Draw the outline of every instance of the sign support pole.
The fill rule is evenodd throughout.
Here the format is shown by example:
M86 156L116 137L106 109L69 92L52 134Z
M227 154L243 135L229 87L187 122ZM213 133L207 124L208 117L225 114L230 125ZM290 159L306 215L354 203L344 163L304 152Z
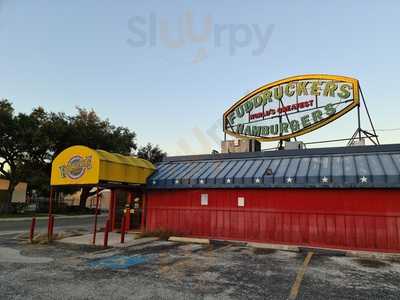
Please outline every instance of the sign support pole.
M379 142L378 135L377 135L368 109L366 103L365 99L360 86L358 86L359 88L360 93L363 105L367 113L368 119L371 127L373 131L373 134L361 128L361 104L360 102L357 106L357 113L358 125L357 129L351 138L349 139L348 146L352 145L355 140L357 139L357 134L358 136L358 140L361 141L363 133L367 139L368 138L373 144L377 145L381 144Z
M358 131L359 140L360 142L362 138L361 137L361 126L360 111L360 104L358 104L357 109L358 123L358 127L357 131Z
M378 145L380 144L377 134L370 115L369 112L362 90L360 86L359 87L359 88L362 100L367 113L368 118L371 126Z

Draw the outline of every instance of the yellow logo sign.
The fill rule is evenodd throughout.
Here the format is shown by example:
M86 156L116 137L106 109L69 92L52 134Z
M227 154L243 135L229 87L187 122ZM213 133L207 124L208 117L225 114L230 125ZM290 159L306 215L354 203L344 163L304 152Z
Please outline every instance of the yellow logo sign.
M61 177L63 178L67 177L74 180L81 178L88 169L89 171L92 167L92 156L83 157L79 155L75 155L69 160L67 164L59 167Z

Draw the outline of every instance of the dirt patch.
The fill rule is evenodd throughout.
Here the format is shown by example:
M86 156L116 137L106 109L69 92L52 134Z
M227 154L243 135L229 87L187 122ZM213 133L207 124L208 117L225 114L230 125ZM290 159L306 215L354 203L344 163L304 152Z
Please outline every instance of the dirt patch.
M381 268L389 266L389 264L385 262L377 260L369 259L355 259L354 261L361 265L361 266L371 268Z
M277 250L273 249L258 248L254 248L253 251L254 254L257 255L264 255L271 254L277 252Z
M67 230L58 232L54 234L53 235L52 240L55 241L63 239L69 237L81 236L85 232L87 232L85 230L77 229L70 229L72 230ZM47 233L38 233L33 236L32 243L35 244L48 244L49 242ZM25 242L29 242L29 233L22 233L18 235L17 235L15 239L21 241Z
M160 229L156 229L158 230L151 231L147 231L139 234L139 238L150 237L157 237L161 240L167 241L171 236L179 236L178 233L168 230Z
M388 262L398 264L400 264L400 258L392 258L388 260Z

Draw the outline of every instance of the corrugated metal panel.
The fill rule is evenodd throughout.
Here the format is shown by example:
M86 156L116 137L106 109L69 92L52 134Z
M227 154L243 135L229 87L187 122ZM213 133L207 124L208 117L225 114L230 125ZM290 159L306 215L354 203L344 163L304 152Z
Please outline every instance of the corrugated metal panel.
M286 158L285 158L281 160L281 161L278 168L277 169L274 173L274 183L281 184L285 182L286 178L285 174L290 162L290 159Z
M377 155L368 155L367 157L367 161L370 169L374 171L370 173L372 175L372 179L374 183L383 184L385 183L385 174L383 168Z
M269 173L266 173L266 167L261 170L263 170L264 178L264 183L272 185L274 182L274 175L276 171L279 167L280 163L281 163L282 159L274 159L270 161L267 160L265 165L263 163L262 166L264 166L269 164L268 169Z
M339 185L343 185L344 183L344 160L342 156L336 156L332 157L332 171L331 175L329 179L330 179L329 183L333 182L338 184Z
M354 147L355 154L346 149L343 154L331 153L325 154L323 150L321 155L315 155L317 151L310 151L313 155L294 156L284 157L281 151L277 151L277 156L273 157L270 153L264 157L259 155L255 158L250 158L246 156L241 159L235 155L233 159L225 158L218 160L212 155L209 160L186 160L167 161L158 165L157 170L147 183L150 188L186 188L190 187L219 188L232 188L236 187L243 188L280 188L284 187L293 188L368 188L372 187L381 188L400 188L400 144L397 152L380 151L361 153L358 147ZM385 149L380 146L372 149Z
M154 190L148 192L146 215L146 229L151 232L160 229L173 231L182 235L203 237L213 239L219 239L302 245L309 247L318 247L395 252L400 252L400 190L385 190L369 189L359 190L317 189L313 190L307 189L253 189L241 189L240 196L245 198L244 207L238 207L238 193L231 189L214 189L170 190L166 191ZM201 205L201 194L208 194L208 205Z
M399 175L399 171L394 164L391 155L385 154L379 156L381 162L385 173L386 175L386 179L389 184L392 184L397 182Z
M332 173L331 167L332 157L326 156L328 157L322 157L321 159L321 163L319 181L325 183L326 179L328 179L328 183Z
M245 175L249 170L255 162L254 160L246 160L248 161L244 161L244 163L241 169L235 174L234 179L234 183L238 184L242 184L244 183L244 179Z
M190 179L200 170L208 163L202 162L198 164L190 171L191 172L186 173L186 175L181 178L181 183L184 184L190 184Z
M207 179L210 175L215 173L215 171L222 162L220 161L215 161L217 162L213 162L210 166L209 169L204 172L199 178L199 184L205 184Z
M321 158L319 157L313 157L311 160L307 177L307 182L313 184L318 184L320 180L319 181L320 176L319 175L321 162Z
M348 184L353 185L358 183L357 178L357 174L353 156L346 156L342 159L344 159L344 163L343 167L344 173L345 184Z
M307 176L311 160L311 158L309 157L304 157L306 158L301 158L300 161L299 167L296 174L296 180L297 184L301 185L302 184L306 184L307 182Z
M239 161L234 160L233 161L229 161L227 165L220 171L216 177L216 183L218 184L222 184L227 183L225 184L230 184L232 183L232 179L228 177L227 176L231 170L238 162Z
M206 184L217 184L216 179L219 173L223 171L227 166L227 165L231 162L227 160L222 162L216 166L213 165L214 168L213 169L211 173L210 173L206 179Z
M175 182L177 184L181 184L186 183L182 180L184 179L188 179L186 180L189 181L189 177L187 177L191 175L188 175L194 171L195 173L197 166L198 168L199 163L194 163L192 164L191 164L189 168L188 168L177 176L176 175Z
M197 184L199 183L198 180L206 171L210 170L210 169L213 164L213 162L208 162L203 165L202 166L197 172L192 175L189 181L190 184Z
M259 160L255 160L253 164L251 166L248 171L244 176L244 185L250 185L253 183L253 179L260 177L255 173L261 168L259 167L263 164L269 164L267 163L271 161L264 161L260 159Z
M296 182L297 184L297 176L298 168L300 164L301 159L299 158L294 158L292 159L291 159L290 163L287 169L286 176L286 178L293 178L295 184Z
M235 179L235 176L240 170L246 162L247 161L242 160L241 161L237 161L235 165L232 168L226 175L226 179L232 180L231 181L233 184Z

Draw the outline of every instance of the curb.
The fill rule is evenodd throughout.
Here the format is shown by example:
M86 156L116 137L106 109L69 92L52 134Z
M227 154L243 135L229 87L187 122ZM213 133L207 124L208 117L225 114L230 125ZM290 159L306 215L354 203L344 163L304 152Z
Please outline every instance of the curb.
M192 243L205 244L210 244L210 240L209 239L195 238L177 237L173 236L168 239L170 241L179 242L188 243Z
M346 256L349 257L354 257L372 259L390 260L393 259L400 260L400 253L386 253L378 252L358 251L354 251L348 250L350 251L346 251Z
M302 247L278 244L256 243L247 243L247 246L255 248L268 249L296 252L307 252L311 251L318 255L335 256L341 256L361 258L372 259L389 260L394 259L400 261L400 253L386 253L382 252L362 251L351 250L330 248Z
M263 249L269 249L286 251L295 252L300 252L300 247L285 245L277 244L259 243L251 242L253 243L247 243L246 245L249 247Z

